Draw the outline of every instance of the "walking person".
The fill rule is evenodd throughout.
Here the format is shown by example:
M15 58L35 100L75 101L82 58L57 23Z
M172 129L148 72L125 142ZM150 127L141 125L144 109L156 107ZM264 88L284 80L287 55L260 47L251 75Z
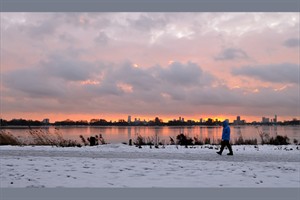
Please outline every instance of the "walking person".
M222 136L221 147L220 151L216 152L217 154L222 155L222 154L223 151L226 145L229 150L229 153L226 155L233 155L232 147L231 146L229 142L230 140L230 128L228 122L228 120L224 120L226 121L223 121L223 127Z

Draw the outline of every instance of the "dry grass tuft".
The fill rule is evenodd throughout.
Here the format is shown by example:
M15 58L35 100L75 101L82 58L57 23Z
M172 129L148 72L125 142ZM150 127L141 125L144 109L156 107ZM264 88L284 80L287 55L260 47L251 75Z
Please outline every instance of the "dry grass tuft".
M0 145L22 145L22 143L18 138L14 136L10 133L4 130L0 130Z

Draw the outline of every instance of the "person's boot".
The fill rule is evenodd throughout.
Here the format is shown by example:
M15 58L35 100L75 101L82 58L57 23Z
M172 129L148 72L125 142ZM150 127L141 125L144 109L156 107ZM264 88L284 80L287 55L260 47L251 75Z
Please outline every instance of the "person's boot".
M222 155L222 152L219 151L215 153L218 153L216 154Z
M229 153L226 155L233 155L233 151L231 145L230 144L228 145Z

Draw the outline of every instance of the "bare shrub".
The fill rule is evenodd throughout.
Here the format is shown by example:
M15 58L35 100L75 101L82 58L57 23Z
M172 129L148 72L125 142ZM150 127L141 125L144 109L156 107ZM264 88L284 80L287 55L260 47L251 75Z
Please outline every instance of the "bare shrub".
M290 139L286 136L277 135L275 138L271 137L269 141L269 144L274 145L286 145L290 144L289 141Z
M185 145L185 146L189 145L193 145L193 139L182 133L178 135L177 134L176 140L177 138L177 144L180 145Z
M146 144L145 139L145 138L140 135L139 134L135 140L134 144L138 146L145 145Z
M205 138L204 140L204 144L211 144L211 139L209 138Z
M234 144L237 145L257 145L257 139L245 139L245 141L241 135L240 137L235 140Z
M270 140L270 134L265 132L261 131L258 130L260 138L261 138L261 142L262 146L264 144L269 144Z
M78 136L80 137L82 143L86 146L90 143L83 137L83 135Z
M173 138L171 136L170 138L170 145L175 145L175 142Z
M197 136L195 137L194 138L194 145L203 145L204 144L202 140L198 138L200 137Z
M147 137L146 140L146 145L150 145L150 146L154 145L154 139L155 141L154 137Z
M99 134L98 143L99 144L107 144L105 140L102 135L103 134Z
M66 147L75 147L73 146L81 147L81 143L80 145L76 140L64 139L62 135L59 131L60 130L55 130L55 133L53 134L50 133L49 130L44 130L40 129L38 130L34 130L30 129L29 132L29 136L30 136L32 140L31 145L51 146Z

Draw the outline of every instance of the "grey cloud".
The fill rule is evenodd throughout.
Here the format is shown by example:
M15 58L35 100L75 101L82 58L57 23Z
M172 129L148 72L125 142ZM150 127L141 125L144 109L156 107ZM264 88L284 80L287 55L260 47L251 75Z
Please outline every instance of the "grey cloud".
M167 21L162 17L157 17L154 15L150 15L143 13L145 14L140 15L139 18L134 20L130 19L129 18L129 22L134 29L137 29L143 31L150 31L151 29L155 29L164 27L166 25Z
M168 86L170 87L165 87L163 88L164 93L168 94L169 96L170 94L171 99L177 101L181 101L181 102L185 100L187 97L189 93L185 90L181 88L172 87Z
M63 99L72 98L74 94L79 93L83 94L85 91L80 90L80 87L76 86L76 83L83 81L96 79L101 73L101 72L106 66L99 63L90 63L82 61L78 59L71 59L66 53L64 57L59 55L52 55L47 59L43 60L35 66L29 67L26 69L17 69L3 74L4 81L3 82L6 88L16 90L26 94L26 95L31 97L50 98L54 98ZM71 53L70 56L74 54Z
M188 102L196 108L201 108L201 111L206 110L210 113L214 112L217 114L224 112L227 114L233 114L238 115L242 114L251 115L260 115L275 114L273 113L284 115L297 115L297 109L293 109L298 106L299 97L298 96L298 89L296 86L283 89L285 90L277 91L272 88L260 88L258 92L247 92L242 89L231 89L226 86L219 86L217 87L211 87L198 89L191 92L186 102Z
M147 69L143 69L138 67L133 67L131 63L126 63L118 67L117 67L113 73L112 78L113 78L122 82L132 85L134 89L139 90L151 90L156 87L154 86L156 85L158 80L154 78L152 73L150 73ZM108 76L110 76L109 73Z
M38 69L30 69L26 70L22 69L20 70L14 71L4 74L3 77L4 80L3 83L7 88L11 88L26 94L31 97L47 98L58 97L63 95L64 91L64 87L62 83L58 80L54 81L52 79L52 81L46 76Z
M300 45L300 39L298 38L291 38L289 39L285 41L284 41L283 45L287 47L292 48L299 47Z
M76 39L68 33L63 33L59 35L60 42L61 41L62 41L68 44L74 44L76 41Z
M297 86L293 86L295 87L287 87L286 89L279 91L277 91L271 88L260 88L258 93L250 93L245 96L249 98L249 100L244 100L244 105L248 106L264 108L273 108L274 110L275 111L281 107L289 108L290 112L296 112L291 110L295 109L298 105L299 99L297 91L298 90Z
M186 86L192 85L196 85L200 83L200 79L203 73L202 69L197 65L192 63L183 64L176 62L165 68L161 68L159 72L159 76L162 81L170 83L175 86L179 85Z
M94 40L97 44L104 45L104 46L107 45L110 39L105 32L101 31L98 35Z
M62 24L71 25L78 27L76 28L87 27L89 24L91 19L94 19L90 17L89 16L87 13L54 13L52 16L52 20L57 21Z
M99 72L99 68L92 64L87 62L81 61L77 59L73 59L69 58L65 55L66 56L61 56L56 54L56 55L50 55L47 61L42 61L40 64L42 69L49 75L62 78L68 81L83 81L88 79L92 77L95 73Z
M130 63L126 63L116 66L108 65L102 69L105 75L100 83L95 85L76 85L75 83L68 86L68 80L58 78L54 76L42 76L44 72L39 67L31 70L18 70L4 74L4 79L5 87L23 92L21 94L14 93L14 98L22 97L24 92L33 99L23 103L23 110L33 110L37 102L37 98L43 98L43 102L40 106L43 113L46 109L49 112L80 113L97 113L105 111L111 113L125 113L154 114L167 112L173 114L198 114L204 112L214 113L238 114L242 114L246 113L255 115L274 114L294 114L296 111L295 107L298 105L298 90L296 86L277 91L271 88L260 88L258 93L247 93L242 89L230 89L226 86L222 85L218 85L213 87L209 84L204 86L191 84L184 79L181 85L174 85L173 82L163 80L167 79L171 80L177 76L176 72L174 76L168 77L158 76L159 72L172 69L172 66L164 67L158 66L151 68L133 68ZM132 93L126 93L116 86L120 82L134 85ZM175 69L181 72L186 71L189 64L176 63L182 67ZM205 71L201 71L195 79L196 80L203 78L208 75ZM162 96L162 93L169 95L170 98ZM240 110L245 108L249 109L244 112ZM54 98L58 101L49 101ZM169 75L173 73L166 73Z
M193 90L192 93L193 95L189 96L189 101L194 105L206 105L225 106L231 106L238 105L242 102L241 99L243 91L239 90L230 90L227 86L221 85L220 85L216 87L207 87Z
M40 24L27 27L27 30L31 36L37 38L37 37L40 38L47 35L53 35L58 25L55 21L51 20L46 20L48 21L44 21Z
M26 13L26 23L20 24L19 25L20 30L21 30L27 33L32 38L37 38L41 39L45 37L46 36L54 36L56 31L62 24L58 14L47 13L39 14Z
M284 63L282 64L271 65L259 66L249 66L238 68L233 68L232 73L234 75L241 75L255 78L264 81L272 82L277 83L294 83L299 84L299 65L295 64Z
M220 54L215 57L215 60L230 60L243 59L247 59L249 58L247 54L247 53L240 49L230 48L226 48L228 49L224 49Z
M204 82L202 81L207 81L206 84L210 84L214 79L212 75L203 71L198 65L191 63L184 64L178 63L174 63L171 65L166 67L158 66L151 67L149 68L135 67L130 63L125 63L120 65L108 67L103 71L103 79L99 85L87 86L89 88L102 94L109 94L119 96L129 96L133 99L141 100L146 102L161 101L163 100L162 93L167 94L171 97L172 100L181 101L186 98L187 92L190 88L197 87L197 88L201 87ZM117 86L120 82L132 86L132 92L128 94L121 90Z
M117 86L114 82L104 81L100 84L102 85L89 85L85 86L85 90L86 88L89 93L90 91L91 96L98 97L102 96L103 98L104 94L107 98L107 95L117 96L121 96L124 92L119 88Z

